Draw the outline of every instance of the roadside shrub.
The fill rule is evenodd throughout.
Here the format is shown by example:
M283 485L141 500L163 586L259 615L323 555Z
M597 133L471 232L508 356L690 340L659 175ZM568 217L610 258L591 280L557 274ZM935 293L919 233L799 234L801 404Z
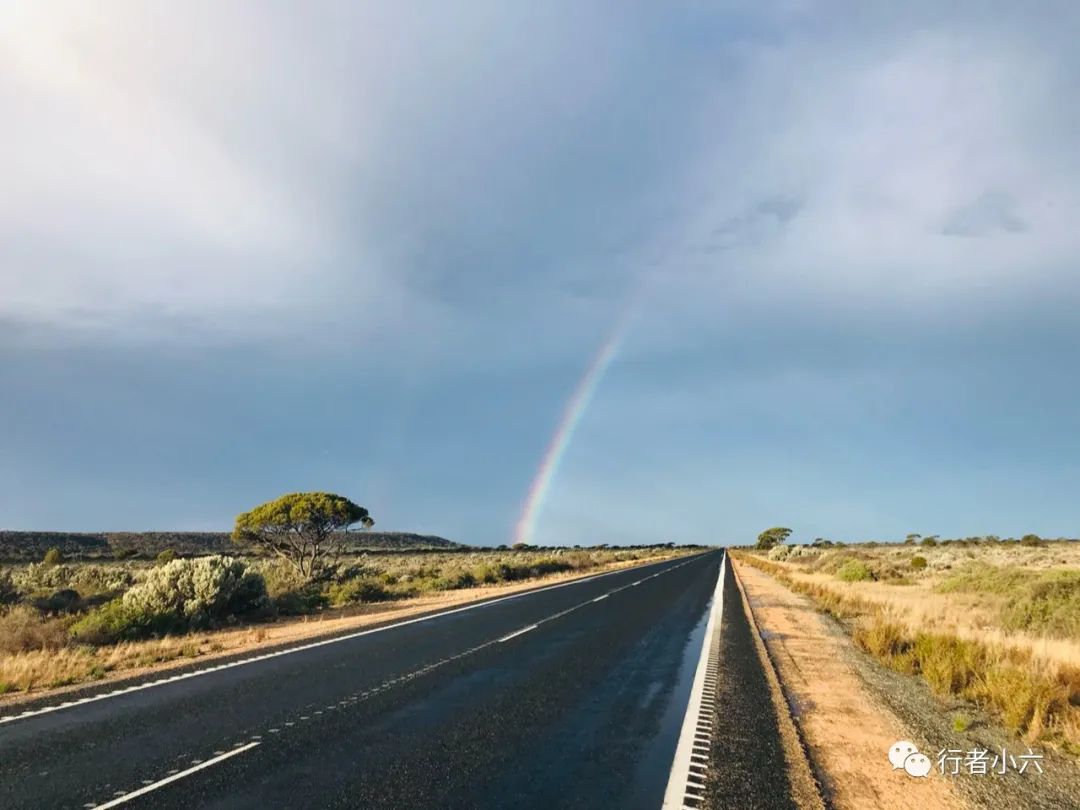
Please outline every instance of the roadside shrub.
M463 571L442 576L436 580L433 586L435 590L453 590L473 587L477 584L477 580L471 571Z
M927 568L928 562L926 558L922 556L916 555L910 559L910 567L914 569L919 570Z
M42 560L42 564L48 566L57 566L65 560L61 551L58 547L51 547L46 552Z
M836 573L837 578L843 581L848 582L865 581L873 579L873 575L870 568L865 563L860 560L852 559L845 563Z
M768 553L768 559L775 561L782 561L788 558L791 554L791 548L785 545L777 544L770 549Z
M95 645L113 644L120 641L140 639L184 630L185 626L181 618L173 613L143 613L134 607L126 604L123 598L117 598L86 614L69 628L69 636L77 642Z
M1037 576L1037 572L1013 566L995 566L983 563L973 563L965 566L955 574L942 581L936 588L941 593L956 592L982 592L1008 595L1017 591Z
M568 562L552 557L546 557L538 560L531 566L527 570L526 577L535 576L540 576L572 570L573 566Z
M304 580L293 566L280 559L269 559L256 562L248 569L263 576L269 602L275 612L279 614L289 616L308 614L329 606L330 601L321 584ZM354 568L360 570L360 566L343 566L338 567L335 576L337 578Z
M19 590L27 594L44 594L67 588L75 589L84 596L102 593L109 594L118 594L131 586L135 580L132 570L126 566L116 565L76 565L62 564L53 566L31 563L17 573L14 580Z
M19 600L19 593L9 571L0 571L0 606L8 604L13 604Z
M953 636L921 633L916 636L914 652L921 673L932 689L940 696L963 694L973 684L979 673L987 671L986 650L984 646Z
M997 707L1004 725L1012 731L1024 735L1030 741L1036 740L1052 721L1069 710L1069 696L1067 690L1060 684L1044 678L1034 678L1016 667L1004 665L990 667L983 678L980 691L982 697Z
M597 566L601 563L594 554L585 550L575 550L564 554L564 561L578 569L590 569ZM630 559L636 560L641 558L643 554L633 551L623 553L620 557Z
M819 554L807 562L807 570L829 574L835 574L849 562L861 560L857 552L829 551Z
M274 609L278 614L289 616L302 615L314 612L330 605L329 597L316 585L307 585L288 591L280 592L270 600Z
M1067 638L1080 637L1080 571L1074 570L1044 571L1013 593L1001 612L1002 622L1006 628L1032 631Z
M395 597L378 579L371 577L353 579L343 583L335 583L330 586L327 592L327 597L331 605L338 606L354 603L364 603L384 601Z
M496 566L489 564L484 564L473 569L472 573L476 581L483 584L493 584L499 582L499 572Z
M35 607L42 612L51 613L66 613L78 610L83 605L79 592L72 589L61 589L46 598L34 600Z
M279 596L302 589L309 584L299 576L294 567L278 559L256 561L249 568L263 577L268 596L273 600L277 600Z
M366 566L361 562L343 562L338 564L330 570L328 576L331 581L342 582L373 573L373 571L367 570ZM294 576L299 576L293 567Z
M15 653L59 648L64 645L67 639L64 619L44 618L39 611L28 605L15 605L6 609L0 616L0 653Z
M500 562L497 567L498 573L498 577L500 581L513 581L522 578L522 572L520 566L512 565L504 562Z
M1022 537L1019 542L1021 546L1030 547L1038 547L1044 545L1043 540L1038 535L1032 534L1027 534Z
M164 565L173 561L176 557L176 553L174 549L170 548L167 548L159 552L156 558L156 563L159 565Z
M889 660L905 655L910 651L912 644L907 638L904 628L900 624L879 619L875 619L856 625L853 629L853 639L855 644L880 659Z
M244 563L231 557L216 555L192 559L179 559L151 570L144 582L131 588L122 596L125 605L136 613L148 616L175 614L192 627L206 626L214 619L253 611L268 606L265 582L261 575L248 569Z
M1040 571L1010 566L998 567L982 564L971 565L940 583L937 589L941 592L959 592L990 593L1005 597L999 614L1004 628L1067 638L1080 637L1080 571L1073 569Z

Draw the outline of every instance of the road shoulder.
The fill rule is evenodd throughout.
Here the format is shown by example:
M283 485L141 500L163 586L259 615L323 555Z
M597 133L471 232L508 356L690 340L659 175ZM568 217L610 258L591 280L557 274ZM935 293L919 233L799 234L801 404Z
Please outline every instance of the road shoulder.
M776 668L793 715L805 741L829 804L841 810L871 807L900 810L913 807L969 807L952 785L939 778L916 779L890 768L886 754L895 741L913 738L909 729L866 688L858 672L850 664L843 648L851 643L835 630L805 597L797 595L767 575L732 559L767 649Z

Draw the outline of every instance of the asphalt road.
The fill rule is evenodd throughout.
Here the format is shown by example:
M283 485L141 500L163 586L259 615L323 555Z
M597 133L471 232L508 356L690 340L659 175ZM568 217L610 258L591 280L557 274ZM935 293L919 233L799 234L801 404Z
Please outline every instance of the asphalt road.
M720 552L620 572L487 605L0 724L0 808L173 807L553 808L657 808L661 804L701 642L706 608L717 579Z

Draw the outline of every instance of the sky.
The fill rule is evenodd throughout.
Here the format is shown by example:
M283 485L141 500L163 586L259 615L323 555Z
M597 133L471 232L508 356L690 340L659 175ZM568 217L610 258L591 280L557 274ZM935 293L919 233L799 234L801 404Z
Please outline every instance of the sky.
M770 525L791 526L796 540L902 538L905 534L1077 536L1080 531L1080 226L1080 6L1071 2L686 2L412 3L120 2L97 4L7 0L0 32L0 528L46 530L229 530L236 514L288 491L334 490L369 508L379 529L424 532L484 546L510 542L548 451L583 380L592 386L534 513L530 540L541 544L746 543ZM602 374L586 377L606 349Z

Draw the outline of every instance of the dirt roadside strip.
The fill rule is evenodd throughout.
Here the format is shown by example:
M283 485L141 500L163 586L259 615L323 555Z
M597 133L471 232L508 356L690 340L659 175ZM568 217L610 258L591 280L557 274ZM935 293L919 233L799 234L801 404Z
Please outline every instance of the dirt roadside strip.
M801 732L828 804L840 810L930 808L968 807L951 785L939 779L916 779L890 767L886 755L895 741L912 739L912 733L867 691L857 673L848 666L840 646L845 642L828 631L824 618L807 600L760 571L732 560L764 644L783 684L784 697Z
M349 608L328 610L323 613L230 629L194 633L175 637L176 644L211 645L215 648L194 657L179 657L149 665L116 670L100 678L59 687L0 695L0 715L7 715L52 702L59 697L74 699L108 686L119 687L157 675L172 675L203 668L211 664L222 664L257 653L267 653L302 643L308 643L409 619L413 619L496 599L659 562L687 555L672 554L640 560L613 563L583 572L556 574L515 583L439 592L411 599L367 604Z
M795 593L769 575L732 558L766 648L777 669L786 699L806 745L828 805L837 808L921 808L993 808L997 809L1080 808L1080 772L1075 763L1051 751L1044 751L1046 773L1010 774L1005 777L971 775L943 776L936 767L938 752L945 749L1027 750L1020 742L995 726L980 723L962 734L951 729L950 707L941 703L918 678L887 669L856 648L838 622L819 612L809 598ZM886 755L895 742L912 741L935 765L928 778L914 778L890 766Z

